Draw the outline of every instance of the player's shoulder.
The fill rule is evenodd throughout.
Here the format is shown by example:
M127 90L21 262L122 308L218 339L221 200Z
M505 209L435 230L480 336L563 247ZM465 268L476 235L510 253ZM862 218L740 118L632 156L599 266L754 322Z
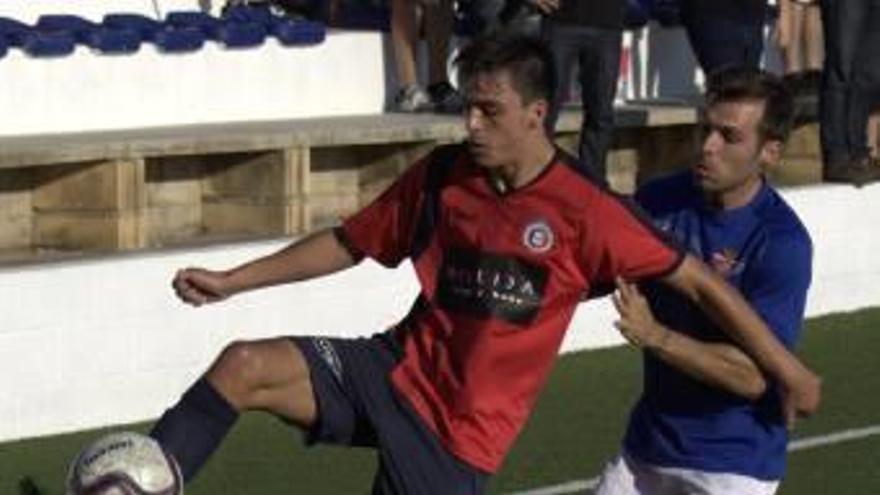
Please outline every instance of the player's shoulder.
M768 185L763 192L764 196L755 211L768 238L769 242L784 245L789 248L795 248L799 246L811 248L812 242L809 232L795 211L775 188Z
M585 213L595 212L598 207L608 199L615 200L620 196L609 188L607 183L594 174L584 166L574 157L558 147L553 159L550 180L544 182L544 188L552 188L554 201L559 202L561 207L567 210Z
M700 204L700 196L694 184L692 175L689 169L653 179L640 186L635 195L636 202L652 216L663 216L678 211L694 208Z

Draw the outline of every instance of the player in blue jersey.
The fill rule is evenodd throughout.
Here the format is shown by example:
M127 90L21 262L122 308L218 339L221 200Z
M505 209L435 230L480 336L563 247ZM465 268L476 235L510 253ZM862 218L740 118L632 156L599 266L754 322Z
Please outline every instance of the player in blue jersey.
M620 280L614 301L620 315L617 327L629 341L644 351L644 391L632 412L620 455L607 465L597 490L598 495L650 494L761 495L774 493L784 473L788 426L780 410L779 390L718 328L709 316L683 297L653 283L638 287ZM635 197L658 226L738 289L786 347L792 348L799 337L811 272L812 244L808 233L792 209L766 181L764 171L778 163L792 121L793 103L779 79L757 69L738 67L717 72L708 81L704 116L701 160L689 171L648 183Z

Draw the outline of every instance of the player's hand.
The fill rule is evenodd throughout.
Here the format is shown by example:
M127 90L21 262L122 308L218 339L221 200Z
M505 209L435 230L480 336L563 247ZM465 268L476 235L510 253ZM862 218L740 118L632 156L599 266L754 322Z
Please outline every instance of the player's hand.
M227 273L207 270L199 268L188 268L177 271L172 282L172 286L176 294L183 302L197 307L206 304L216 302L231 296L233 292L229 286Z
M613 324L629 342L639 348L655 348L661 346L667 335L668 330L657 322L646 299L634 284L629 283L618 277L615 282L617 289L612 296L612 300L620 318Z
M547 15L551 14L559 8L560 4L560 0L527 0L543 14Z
M805 367L801 366L794 377L786 380L782 385L782 403L786 425L789 430L793 429L797 418L810 416L816 412L821 401L821 378Z

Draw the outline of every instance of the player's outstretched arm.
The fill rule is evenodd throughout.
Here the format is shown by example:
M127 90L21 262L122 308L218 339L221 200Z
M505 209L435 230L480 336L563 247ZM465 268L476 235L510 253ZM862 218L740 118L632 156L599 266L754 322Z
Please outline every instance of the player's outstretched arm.
M818 407L821 397L821 380L788 351L738 292L691 255L687 255L685 259L675 271L662 280L679 290L692 300L724 330L771 377L780 384L784 393L783 409L789 425L793 425L796 416L813 414Z
M620 317L614 324L624 337L636 347L651 352L660 359L692 377L709 385L717 387L750 400L755 400L762 396L766 389L767 384L760 370L751 358L736 347L727 343L705 342L701 341L663 325L655 319L648 302L635 285L626 282L620 277L616 280L617 292L611 297Z
M198 268L188 268L178 271L173 280L172 285L179 298L189 304L197 306L218 301L244 291L275 285L309 279L332 273L352 266L354 261L349 252L340 242L331 228L314 233L294 242L277 252L248 262L230 270L222 271L215 271Z

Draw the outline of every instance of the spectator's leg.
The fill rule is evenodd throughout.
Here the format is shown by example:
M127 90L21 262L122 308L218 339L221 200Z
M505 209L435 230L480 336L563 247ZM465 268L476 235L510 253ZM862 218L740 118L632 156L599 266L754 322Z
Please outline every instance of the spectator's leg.
M880 87L880 0L864 0L866 7L861 25L852 25L851 29L861 28L853 70L852 88L849 101L847 134L850 139L850 150L854 160L862 160L868 158L870 150L866 141L866 134L872 102L872 96Z
M572 28L562 28L555 25L551 22L545 21L542 27L542 36L551 48L556 72L556 82L553 101L551 103L545 123L550 136L554 136L556 124L559 115L568 99L573 66L577 55L577 39Z
M760 67L760 63L764 48L764 26L765 12L761 12L747 15L744 19L740 21L736 29L742 41L741 50L741 61L734 60L733 63L740 63L756 68Z
M788 18L786 19L788 38L787 43L783 51L784 71L785 75L791 75L799 73L804 70L803 65L803 55L802 50L804 39L804 33L803 26L805 9L802 4L788 0Z
M432 84L448 82L447 62L454 21L453 4L452 0L427 0L425 4L425 33L427 42L429 61L429 82Z
M591 28L583 28L579 52L579 79L581 87L581 97L584 114L579 143L579 162L598 178L606 181L606 156L613 137L614 125L614 112L613 103L615 98L620 69L620 60L622 37L622 31Z
M682 2L682 22L695 55L703 71L708 74L726 65L749 65L758 67L763 49L763 17L756 14L742 15L738 18L704 15L693 10L690 2Z
M435 111L446 113L459 113L463 107L463 102L461 96L452 86L449 81L447 66L454 23L454 5L452 0L427 0L425 4L425 31L427 40L429 61L429 80L428 93L435 107Z
M867 132L867 141L871 151L871 156L875 161L880 160L880 110L875 109L869 118L869 122Z
M415 61L415 54L417 39L416 12L416 3L411 0L391 0L391 33L398 83L403 86L416 84L417 79Z
M804 43L804 63L806 71L821 71L824 58L824 54L821 13L818 3L814 3L805 8L805 14L803 35Z
M826 178L847 167L855 157L851 148L848 133L850 119L849 114L853 80L853 69L860 40L861 22L866 13L864 7L866 0L821 0L821 11L825 44L825 58L820 98L820 137L823 154L824 170Z
M416 20L416 2L412 0L391 0L391 31L392 43L398 82L400 89L395 98L394 109L398 111L411 112L430 110L430 100L417 84L416 57L416 51L418 39Z

